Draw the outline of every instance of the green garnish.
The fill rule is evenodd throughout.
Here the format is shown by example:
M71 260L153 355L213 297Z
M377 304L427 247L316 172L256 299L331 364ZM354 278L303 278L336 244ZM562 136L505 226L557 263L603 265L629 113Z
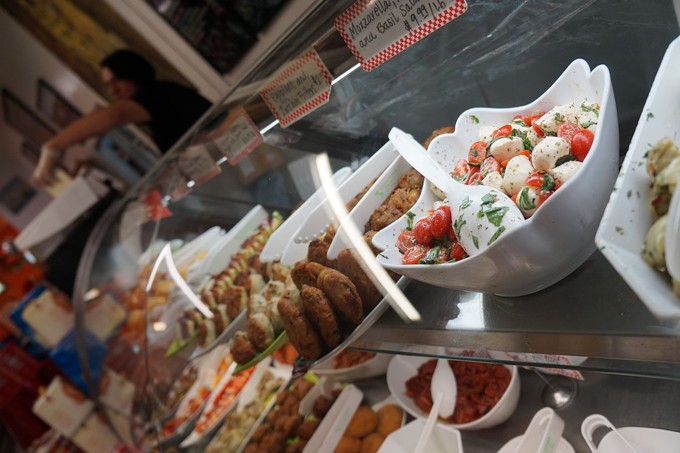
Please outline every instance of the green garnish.
M585 123L580 124L583 129L586 129L592 125L596 125L598 123L593 121L589 121Z
M478 237L474 235L472 235L472 238L474 246L478 249L479 249L478 241Z
M412 231L414 224L413 219L414 221L415 215L413 212L409 211L406 213L407 219L407 226L406 231Z
M504 206L506 207L498 207L492 208L486 211L486 216L490 223L491 223L495 226L500 226L501 223L504 216L508 211L510 207Z
M490 150L490 148L494 142L504 139L509 139L509 137L505 136L500 136L495 138L494 138L487 144L486 148L487 154Z
M541 187L541 191L549 191L554 189L555 185L555 181L553 177L548 173L545 173L543 178L543 182Z
M292 438L290 438L286 440L286 445L288 446L292 446L300 442L301 440L302 439L298 436Z
M555 168L567 162L571 161L576 160L575 156L571 154L567 154L558 158L555 164Z
M471 200L466 196L462 202L460 206L461 211L462 210L465 209L471 205Z
M474 115L471 115L469 116L472 122L477 124L479 123L479 119L478 117Z
M560 113L556 113L554 116L556 122L565 122L565 121Z
M583 104L580 107L582 111L591 112L595 114L597 118L598 116L599 118L599 111L596 109L590 106Z
M419 264L435 264L442 261L437 258L441 246L436 246L431 248L430 248L424 257L420 260L419 259Z
M460 237L460 231L462 227L466 222L463 218L462 214L461 216L458 217L454 223L454 230L456 237Z
M534 147L533 146L530 140L528 139L526 131L522 131L515 129L513 129L510 135L518 137L522 139L523 143L525 149L532 151Z
M482 197L482 205L491 204L497 200L497 195L493 192L489 192Z
M505 231L505 227L503 226L501 226L494 234L490 239L487 245L490 245L497 240L500 235Z
M528 191L528 187L524 187L521 191L519 197L518 196L519 204L520 208L524 210L530 210L536 208L535 204L533 200L529 198Z
M531 126L527 124L520 118L516 119L511 121L511 122L517 125L525 127L529 127Z

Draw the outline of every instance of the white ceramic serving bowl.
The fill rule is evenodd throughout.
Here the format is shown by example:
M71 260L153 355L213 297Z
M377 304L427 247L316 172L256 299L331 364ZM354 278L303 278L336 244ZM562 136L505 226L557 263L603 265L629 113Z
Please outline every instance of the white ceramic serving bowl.
M652 178L646 173L646 152L663 137L671 137L679 146L680 122L680 86L678 82L680 75L680 38L676 38L668 48L656 76L641 115L596 237L597 244L611 264L655 316L680 326L680 299L674 295L670 281L661 273L652 268L643 260L641 252L645 237L654 221L649 208Z
M433 265L401 265L402 255L395 246L397 238L408 222L405 216L379 232L373 239L373 244L385 251L376 258L386 268L419 281L446 288L491 293L506 296L519 296L536 292L557 282L579 267L595 251L594 238L617 173L619 144L617 111L608 68L602 65L592 71L583 59L573 61L552 86L535 101L522 107L498 109L488 108L474 108L463 113L457 120L454 133L439 136L430 144L428 151L446 169L452 169L458 160L467 158L469 146L478 139L480 126L500 126L509 122L514 116L549 110L555 106L572 102L579 103L584 100L600 104L599 122L592 147L583 164L574 177L550 197L523 226L502 236L484 252L458 262ZM431 190L427 180L422 194L412 211L417 219L425 217L437 199Z
M418 373L418 368L424 363L433 359L426 357L406 356L396 355L390 362L387 372L387 383L391 394L401 407L414 417L426 420L428 415L406 394L406 382ZM502 423L510 417L516 408L519 400L520 392L519 372L516 366L504 365L511 373L511 379L508 387L502 397L490 411L478 419L464 424L452 424L439 421L438 423L460 430L475 430L493 427Z
M383 375L385 374L392 355L377 353L375 356L368 360L352 367L344 368L333 368L333 358L326 360L310 369L319 376L326 376L330 377L334 380L341 381L351 381Z

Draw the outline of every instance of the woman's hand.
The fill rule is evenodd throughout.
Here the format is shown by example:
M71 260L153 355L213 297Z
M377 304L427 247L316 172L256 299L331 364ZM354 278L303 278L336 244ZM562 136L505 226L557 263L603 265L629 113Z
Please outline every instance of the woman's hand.
M57 165L61 158L61 154L59 151L52 149L46 142L42 147L39 161L32 176L32 181L37 187L50 186L56 182L56 178L54 172Z

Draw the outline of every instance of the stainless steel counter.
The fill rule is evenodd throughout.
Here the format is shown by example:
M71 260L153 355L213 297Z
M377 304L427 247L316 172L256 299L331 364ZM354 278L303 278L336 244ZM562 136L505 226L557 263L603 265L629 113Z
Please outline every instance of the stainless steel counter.
M600 253L596 252L576 271L561 282L535 294L519 298L510 298L477 293L454 291L413 282L406 288L405 293L419 311L423 319L421 323L407 324L390 309L363 335L353 344L354 348L400 353L455 357L487 357L495 352L568 355L590 358L579 365L578 369L664 377L680 378L680 329L656 319ZM539 365L551 363L532 356L526 362Z

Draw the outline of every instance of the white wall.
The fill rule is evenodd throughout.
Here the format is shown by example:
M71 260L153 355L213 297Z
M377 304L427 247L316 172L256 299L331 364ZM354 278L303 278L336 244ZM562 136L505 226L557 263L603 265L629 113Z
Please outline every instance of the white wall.
M0 7L0 87L7 89L24 103L35 110L37 98L37 82L40 77L47 82L76 108L85 114L92 111L96 104L106 105L106 101L102 98L59 60L7 13ZM14 176L18 175L28 181L32 171L32 164L21 155L22 136L4 122L4 117L0 124L0 188ZM17 216L0 206L0 214L21 230L52 198L45 192L41 191Z

